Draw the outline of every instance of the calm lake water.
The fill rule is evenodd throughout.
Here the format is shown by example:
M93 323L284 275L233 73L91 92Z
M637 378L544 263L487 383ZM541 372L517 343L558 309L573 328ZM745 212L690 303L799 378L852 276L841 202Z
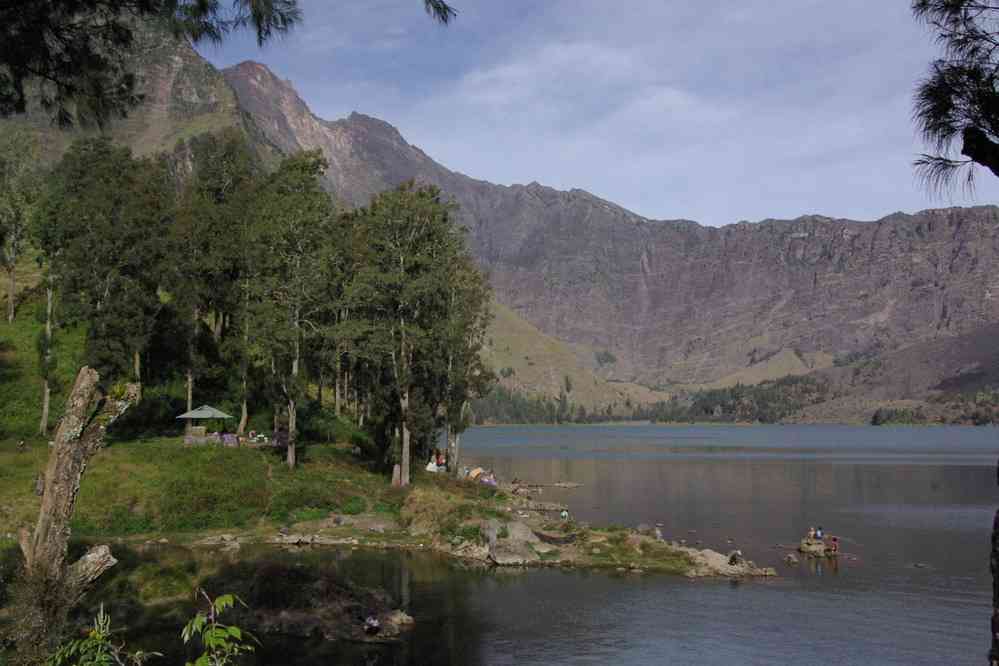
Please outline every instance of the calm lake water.
M993 512L999 505L995 466L999 435L995 429L949 428L573 426L479 428L464 435L466 460L495 469L500 476L544 484L571 480L585 485L574 490L545 489L542 499L566 501L578 520L627 525L662 523L665 536L723 550L738 547L758 564L776 566L781 577L761 582L691 581L677 577L550 570L486 573L466 570L446 560L426 554L330 553L349 574L363 583L384 585L416 617L417 625L406 645L376 652L310 644L265 644L257 663L276 664L778 664L985 664L990 612L989 540ZM837 566L782 565L779 545L795 543L811 524L842 537L844 554Z
M576 490L545 489L545 498L569 503L578 519L601 523L662 523L665 536L724 550L737 546L756 563L777 566L781 579L738 584L540 572L523 577L521 585L498 595L505 607L522 609L505 617L482 606L497 628L484 639L480 663L697 663L984 664L992 597L988 558L992 516L999 503L995 469L999 432L992 428L870 428L818 426L746 427L597 426L593 427L521 427L477 429L467 436L466 452L480 464L495 468L502 477L549 483L561 480L584 483ZM793 544L813 524L842 537L845 554L836 567L783 566L777 544Z

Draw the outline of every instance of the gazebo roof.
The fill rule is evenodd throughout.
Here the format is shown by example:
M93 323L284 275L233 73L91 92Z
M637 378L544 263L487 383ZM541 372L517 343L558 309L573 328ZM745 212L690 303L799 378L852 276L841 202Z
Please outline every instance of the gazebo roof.
M175 418L180 419L195 420L204 419L230 419L234 417L208 405L204 405L195 409L180 415Z

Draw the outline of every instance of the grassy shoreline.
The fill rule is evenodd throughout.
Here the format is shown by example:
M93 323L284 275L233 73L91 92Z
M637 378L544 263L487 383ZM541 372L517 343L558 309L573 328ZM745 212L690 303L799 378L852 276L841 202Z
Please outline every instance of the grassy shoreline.
M299 469L288 470L276 454L263 450L210 447L184 447L177 437L113 443L95 456L84 477L72 526L75 539L134 545L164 542L180 546L234 546L258 543L287 544L299 536L307 543L382 548L432 549L458 558L488 561L484 526L491 521L498 527L502 543L507 524L526 523L533 529L550 531L569 530L525 498L481 484L453 480L445 476L417 472L413 487L404 490L392 488L387 478L353 456L347 445L307 445ZM683 574L689 569L687 558L665 545L622 528L590 528L571 525L580 547L557 549L529 543L528 564L627 568ZM17 529L34 524L39 504L33 485L48 458L49 446L36 441L20 452L14 440L0 441L0 546L15 547ZM583 544L606 544L593 550Z

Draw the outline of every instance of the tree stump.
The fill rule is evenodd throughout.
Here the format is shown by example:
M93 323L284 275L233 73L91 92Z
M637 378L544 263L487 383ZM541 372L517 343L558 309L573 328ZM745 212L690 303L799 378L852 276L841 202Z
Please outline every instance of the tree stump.
M140 387L134 383L106 395L99 384L100 377L96 371L85 366L79 372L67 401L65 412L57 430L44 476L41 506L34 532L22 528L19 537L20 545L24 558L24 581L28 590L23 601L34 606L23 610L22 620L34 626L20 628L38 631L40 641L50 636L50 632L58 632L70 608L78 603L92 583L117 562L107 545L92 547L83 557L71 564L66 563L71 532L70 525L83 474L90 459L103 445L107 428L137 400Z

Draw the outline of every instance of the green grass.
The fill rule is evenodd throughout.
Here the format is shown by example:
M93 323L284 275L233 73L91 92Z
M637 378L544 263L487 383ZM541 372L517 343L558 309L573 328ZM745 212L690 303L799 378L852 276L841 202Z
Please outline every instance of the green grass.
M269 451L212 447L184 447L177 437L113 443L93 458L83 479L72 525L75 536L124 536L201 531L215 529L251 529L260 526L320 519L332 512L350 514L366 513L372 505L381 506L386 513L397 513L402 499L389 485L386 478L366 470L347 453L330 445L306 447L298 469L289 471L280 458ZM33 443L26 452L18 452L15 440L0 441L0 534L15 532L17 528L34 523L39 501L33 492L34 479L45 463L49 449L45 444Z
M37 348L38 338L43 328L42 315L44 304L37 297L22 303L18 309L14 322L0 321L0 437L29 438L36 436L41 414L42 383L38 373L38 359ZM62 327L55 331L57 359L50 410L50 425L56 424L62 412L67 395L83 357L83 331L78 327Z

